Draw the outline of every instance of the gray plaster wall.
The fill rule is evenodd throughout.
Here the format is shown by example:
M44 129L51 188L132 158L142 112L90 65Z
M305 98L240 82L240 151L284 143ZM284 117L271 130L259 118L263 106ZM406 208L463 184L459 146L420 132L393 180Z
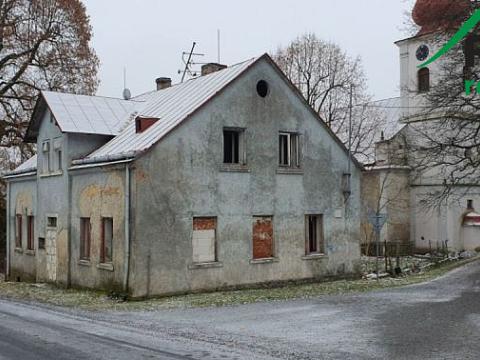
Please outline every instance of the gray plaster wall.
M19 280L35 281L37 276L36 269L36 264L35 251L27 251L27 215L36 215L36 183L34 175L29 177L15 182L9 185L9 195L10 199L7 218L8 224L8 230L7 238L9 243L10 253L10 280ZM16 238L16 222L15 218L16 214L21 214L23 218L22 223L22 246L17 248L15 240Z
M77 170L72 172L72 180L71 237L72 275L71 282L72 286L93 288L118 291L122 289L122 283L124 272L125 230L125 169L123 165L119 167L98 167L87 170ZM100 258L102 217L108 217L113 218L113 260L111 264L101 264ZM91 252L90 261L80 261L80 217L90 218L91 226Z
M359 261L360 199L360 170L353 165L352 194L346 207L341 178L348 168L347 154L268 63L262 60L227 88L190 119L172 132L135 163L135 190L136 196L135 233L132 239L132 253L130 290L133 296L147 296L264 282L321 277L355 272ZM204 216L217 216L217 268L192 268L192 218ZM274 215L274 250L276 261L262 264L252 264L252 219L253 215ZM223 170L223 127L245 127L248 172L229 172ZM300 132L303 151L302 174L280 174L278 164L278 131ZM305 259L305 214L324 214L326 256L312 259ZM257 96L256 85L262 78L270 83L269 95L265 98Z
M34 181L30 182L28 186L34 198L34 204L32 212L35 217L34 241L35 245L35 251L24 254L21 258L24 263L23 267L25 276L35 275L37 281L48 281L45 250L38 249L38 237L46 238L46 231L47 217L57 217L57 283L64 285L69 285L70 266L69 261L71 202L70 191L70 178L68 170L71 160L85 156L112 138L107 136L82 134L63 134L47 108L41 123L37 139L37 173ZM48 172L43 171L44 157L42 146L43 142L49 140L51 149L49 155L53 170ZM62 164L60 171L57 167L53 143L55 139L61 140ZM19 195L15 193L17 188L24 187L22 178L9 181L12 190L11 203L15 204ZM17 259L12 259L12 266L17 266L20 275L22 267L16 265ZM15 243L14 234L9 241ZM14 213L10 211L9 218L11 219Z

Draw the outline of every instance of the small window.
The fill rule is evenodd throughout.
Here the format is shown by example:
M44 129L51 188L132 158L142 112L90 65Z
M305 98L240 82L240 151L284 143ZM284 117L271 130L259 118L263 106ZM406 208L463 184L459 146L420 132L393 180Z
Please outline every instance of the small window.
M108 218L104 217L102 220L102 239L101 246L100 259L101 263L112 263L113 234L113 218Z
M273 216L255 216L253 219L253 259L260 259L271 258L274 256L273 241Z
M60 171L62 170L62 152L60 149L56 151L57 155L57 170Z
M280 133L279 138L279 165L283 167L300 168L300 146L299 135L295 133Z
M62 138L57 138L53 140L55 155L55 161L56 171L61 171L62 169Z
M268 83L264 80L260 80L257 84L257 92L260 97L264 98L268 95L269 87Z
M57 218L55 217L47 217L47 227L57 227Z
M224 145L224 164L237 164L241 165L245 164L244 136L244 130L240 129L224 129L223 133Z
M418 92L420 93L424 93L429 91L430 89L430 72L428 68L423 68L418 71Z
M323 215L306 215L306 255L316 254L320 254L324 253L323 228Z
M467 209L474 209L474 204L473 200L467 200Z
M15 244L16 248L22 248L22 227L23 229L22 220L22 215L17 213L16 218L15 237Z
M193 219L192 245L193 253L193 263L207 263L216 261L216 225L217 221L215 217L198 217Z
M80 221L80 259L83 260L89 260L90 258L91 233L91 229L90 218L81 218Z
M43 173L46 173L44 174L51 172L50 157L50 143L49 141L45 141L42 145L43 165Z
M27 219L27 249L30 250L34 250L34 216L28 216Z
M41 250L45 250L45 238L43 237L39 237L38 240L38 249Z

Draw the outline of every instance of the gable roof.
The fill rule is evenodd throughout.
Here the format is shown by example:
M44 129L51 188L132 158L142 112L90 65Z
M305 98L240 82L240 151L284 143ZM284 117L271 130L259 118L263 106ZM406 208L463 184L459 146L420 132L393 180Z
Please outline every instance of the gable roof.
M285 75L267 53L259 57L254 58L208 75L196 78L160 91L155 91L141 95L134 99L145 101L144 106L137 114L160 119L144 133L135 133L135 125L133 121L116 137L83 159L76 160L72 163L76 165L116 160L124 158L134 158L150 148L175 128L199 110L213 98L260 60L266 60L299 98L348 156L348 151L341 141L311 107L300 92ZM353 162L358 168L362 168L361 164L353 157Z
M50 109L61 131L67 133L76 133L106 135L117 136L128 122L130 116L142 103L141 101L125 100L106 97L71 94L46 91L42 91L39 100L37 104L25 138L26 142L35 140L40 126L41 118L46 108Z
M205 104L259 59L255 58L214 73L189 80L162 90L148 93L138 97L145 101L143 108L139 111L139 115L147 117L158 118L160 119L146 131L141 133L136 133L134 120L130 122L120 134L87 157L88 161L92 161L117 158L123 155L132 157L148 149Z
M59 126L63 132L71 132L110 135L115 136L111 140L84 158L73 161L73 165L104 163L124 159L134 159L150 148L170 132L190 117L255 64L261 60L265 60L285 82L347 155L348 151L341 141L310 106L298 89L289 80L267 53L259 57L254 58L219 71L187 81L159 91L148 92L128 101L119 99L100 97L47 92L43 92L37 104L28 130L26 139L34 139L38 130L41 115L47 107L52 111ZM138 115L160 119L146 131L136 134L134 118ZM363 166L353 157L353 162L359 169Z

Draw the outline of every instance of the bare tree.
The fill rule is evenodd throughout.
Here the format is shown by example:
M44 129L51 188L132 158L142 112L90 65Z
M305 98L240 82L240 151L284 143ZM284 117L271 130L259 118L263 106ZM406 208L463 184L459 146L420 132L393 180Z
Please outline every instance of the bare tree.
M92 33L85 7L80 0L0 0L0 170L12 169L20 162L31 155L35 149L31 145L23 143L22 139L29 122L35 101L40 90L52 90L88 94L93 94L98 86L97 73L99 61L90 44ZM4 248L1 244L5 238L5 185L0 181L0 255ZM0 256L0 271L2 260Z
M54 90L90 94L95 93L98 83L96 76L99 62L94 50L89 45L92 33L85 7L80 0L0 0L0 146L3 150L3 159L14 166L20 159L14 150L19 149L22 155L31 151L22 142L22 137L28 123L35 100L40 90Z
M279 66L291 81L300 91L308 102L319 114L326 123L339 137L346 145L348 141L350 92L352 95L354 104L367 104L371 99L367 94L365 85L366 81L361 62L359 58L352 59L336 44L319 39L315 34L306 34L297 38L285 48L279 48L273 56ZM352 154L367 157L374 141L372 135L377 125L375 121L379 116L376 109L366 106L355 106L353 112L354 122L352 132Z

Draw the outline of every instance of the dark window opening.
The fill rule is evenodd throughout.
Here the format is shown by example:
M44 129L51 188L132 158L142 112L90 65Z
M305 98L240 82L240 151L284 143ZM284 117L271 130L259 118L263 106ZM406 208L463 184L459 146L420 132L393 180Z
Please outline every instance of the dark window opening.
M230 129L226 129L223 131L224 147L224 157L223 162L226 164L245 164L244 143L244 137L243 130Z
M16 221L15 244L17 248L22 248L22 216L21 214L17 214L16 217Z
M430 72L428 68L423 68L418 71L418 92L420 93L424 93L429 91L430 89Z
M260 97L265 98L268 94L269 87L268 83L264 80L260 80L257 84L257 92Z
M470 209L474 209L474 205L473 200L467 200L467 208Z
M80 259L83 260L89 260L90 258L91 231L91 229L90 218L81 218L80 221Z
M279 165L283 167L300 167L300 152L299 135L294 133L280 133L279 138Z
M27 221L27 249L30 250L34 250L34 216L28 216Z
M38 240L38 249L41 250L45 250L45 238L43 237L39 237Z
M57 227L57 218L55 217L48 217L47 220L47 227Z
M100 257L101 263L112 263L112 258L113 250L112 252L113 244L113 218L102 218L102 237L101 250Z
M320 254L324 253L323 228L323 215L306 215L306 255L315 254Z
M57 150L57 170L60 171L62 170L62 152L61 150Z
M467 38L464 43L465 68L468 70L471 70L471 68L478 64L478 60L480 57L480 36L472 33Z

